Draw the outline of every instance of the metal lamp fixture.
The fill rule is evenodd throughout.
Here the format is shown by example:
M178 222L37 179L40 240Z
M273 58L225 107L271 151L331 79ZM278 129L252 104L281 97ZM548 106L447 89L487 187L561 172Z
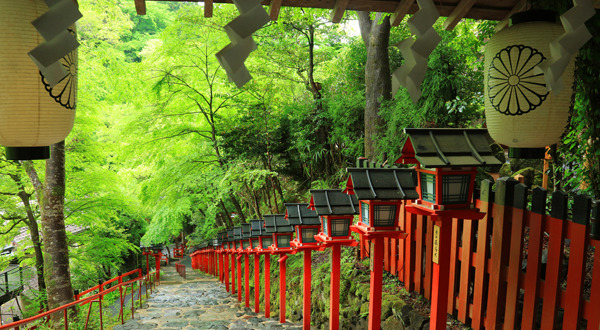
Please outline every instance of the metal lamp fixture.
M308 208L309 203L285 203L286 210L286 214L285 216L291 226L295 227L296 238L294 241L295 245L300 246L308 244L316 245L318 242L314 237L320 233L321 223L318 215L315 211Z
M404 129L408 137L403 146L401 156L395 163L412 164L417 164L418 182L420 197L416 204L435 210L454 209L468 209L473 207L472 198L477 172L476 168L480 166L498 166L502 163L494 156L490 147L491 139L485 129Z
M347 195L341 190L335 189L333 190L311 190L312 196L309 204L309 208L314 210L321 218L323 233L319 234L324 239L329 240L350 239L350 226L352 223L355 215L359 214L359 207L357 198L353 195Z
M284 214L277 214L273 215L265 215L265 225L267 233L271 233L273 238L274 243L273 247L273 251L288 250L292 249L290 244L294 232L293 228L287 221Z

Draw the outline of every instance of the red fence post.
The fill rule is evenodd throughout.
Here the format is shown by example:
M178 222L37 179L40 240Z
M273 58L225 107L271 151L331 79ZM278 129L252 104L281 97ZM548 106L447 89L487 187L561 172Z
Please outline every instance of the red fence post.
M508 265L507 278L506 301L505 305L504 324L505 327L516 328L516 313L519 297L519 276L522 263L523 247L523 236L525 216L525 212L527 204L528 188L523 184L517 184L514 189L514 201L512 204L510 239L510 252Z
M564 247L565 225L568 211L567 204L567 197L566 193L559 191L555 191L552 195L552 203L551 216L548 220L549 225L548 260L546 271L543 300L541 329L549 329L553 327L556 317L556 311L559 306L560 286L560 278Z
M591 200L583 195L578 195L574 198L573 211L573 222L569 223L573 228L574 236L579 239L571 239L571 243L567 276L567 287L566 304L563 325L563 329L567 330L576 329L583 309L583 299L581 299L583 288L585 269L585 261L589 243L589 226L591 204Z
M512 212L514 186L516 185L517 181L511 178L501 178L496 181L496 187L495 202L493 212L492 246L491 253L489 285L486 315L486 328L497 328L500 324L500 315L504 315L504 308L506 296L506 283L501 280L504 265L507 264L509 253L509 246L505 239L509 234L509 225Z
M485 215L483 219L478 222L477 240L474 283L473 294L473 312L471 317L473 329L477 330L482 328L484 319L483 302L484 294L486 290L485 283L485 277L487 273L487 265L489 250L489 223L491 223L491 215L493 204L494 194L492 190L492 182L488 180L483 180L481 184L481 196L476 205Z

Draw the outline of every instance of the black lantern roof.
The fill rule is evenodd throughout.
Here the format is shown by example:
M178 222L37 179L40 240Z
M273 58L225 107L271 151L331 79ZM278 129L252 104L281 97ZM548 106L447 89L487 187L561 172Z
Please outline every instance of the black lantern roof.
M356 196L346 194L340 189L333 189L331 190L310 190L312 195L309 207L315 210L319 216L324 215L352 215L359 214L358 200Z
M227 231L225 230L223 231L222 231L217 234L217 239L218 237L219 244L222 244L227 241Z
M254 220L250 220L251 230L251 237L257 237L266 235L266 230L264 227L264 220L256 219L252 219Z
M431 168L442 167L482 166L501 165L501 163L494 155L490 147L491 138L488 133L487 129L407 129L403 130L408 136L402 148L401 156L395 163L412 164L420 163L422 166Z
M243 238L242 235L242 228L241 226L237 226L233 228L234 238L235 241L239 240Z
M418 199L420 194L416 191L417 183L417 172L413 169L379 168L348 168L347 170L350 176L347 182L345 193L351 194L355 194L359 200L393 200Z
M316 211L308 208L309 204L307 203L285 203L286 211L286 217L290 225L320 225L320 220L318 215Z
M274 233L289 233L294 232L293 228L285 218L285 214L276 214L274 215L264 215L265 220L266 232L271 234Z
M228 229L227 232L227 241L229 242L233 242L235 240L234 236L234 232L233 227L232 229Z
M242 232L242 238L245 239L249 239L251 235L251 224L249 223L243 223L241 224Z

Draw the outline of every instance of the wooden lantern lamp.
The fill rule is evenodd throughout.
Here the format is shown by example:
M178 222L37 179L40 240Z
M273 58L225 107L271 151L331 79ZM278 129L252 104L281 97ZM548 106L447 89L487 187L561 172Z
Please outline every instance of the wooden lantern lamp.
M280 312L279 319L280 323L285 323L286 305L286 261L288 257L287 254L295 254L296 250L290 245L293 238L294 231L292 226L287 221L284 214L275 214L273 215L264 215L265 221L265 226L267 233L271 233L273 236L273 244L271 247L271 253L281 256L278 260L280 267L280 272L279 276L280 282Z
M384 255L384 238L403 239L407 236L400 228L398 222L401 205L404 200L418 199L416 173L414 169L375 168L348 168L347 170L350 175L347 182L345 193L356 196L360 204L360 211L359 222L352 226L352 230L360 235L361 240L371 241L371 257L369 315L369 329L379 329L381 322L381 303Z
M351 237L350 227L354 218L358 213L358 201L354 195L348 195L338 188L331 190L311 190L311 199L309 204L309 208L316 211L321 218L323 231L315 237L317 241L321 242L324 247L330 247L332 255L331 269L330 296L330 329L339 329L339 311L341 246L355 246L359 243Z
M480 220L486 215L475 208L472 202L475 182L476 168L482 166L498 166L502 163L494 156L490 147L491 139L485 129L404 129L408 137L403 146L401 156L395 163L415 164L418 175L418 189L420 197L414 204L404 207L407 212L428 217L433 223L434 244L433 249L432 305L430 325L432 329L446 329L448 294L448 284L452 218Z
M309 203L286 203L286 217L291 226L295 226L296 238L290 243L295 249L304 253L303 258L304 273L303 278L303 329L309 329L311 322L311 299L312 295L311 284L312 260L311 255L311 250L322 250L321 243L316 240L315 236L320 233L321 223L318 215L315 211L308 208Z

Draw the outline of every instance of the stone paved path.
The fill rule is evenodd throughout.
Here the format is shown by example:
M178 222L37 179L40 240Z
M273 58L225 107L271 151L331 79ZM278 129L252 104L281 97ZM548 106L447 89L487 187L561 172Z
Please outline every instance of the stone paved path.
M249 308L243 308L236 298L227 292L222 284L215 277L200 273L190 268L187 271L187 281L180 277L177 273L174 266L160 268L164 274L161 278L161 283L149 298L145 307L135 311L135 318L128 321L123 325L114 326L113 330L148 329L276 329L302 329L301 324L294 324L287 322L283 324L278 323L278 315L271 314L271 319L264 318L264 314L256 314Z

